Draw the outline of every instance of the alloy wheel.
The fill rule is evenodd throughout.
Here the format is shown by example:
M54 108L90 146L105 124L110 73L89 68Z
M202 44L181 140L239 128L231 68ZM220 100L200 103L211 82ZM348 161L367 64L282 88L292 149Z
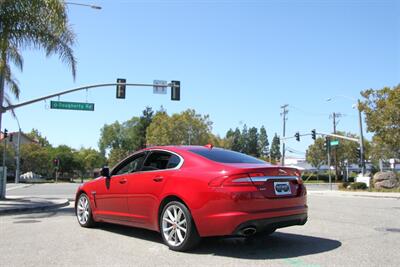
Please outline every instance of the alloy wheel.
M77 207L77 215L79 223L83 225L87 223L89 219L90 211L89 201L87 197L85 195L81 195L78 202Z
M187 224L187 220L184 213L180 207L176 205L170 205L164 212L162 219L162 233L169 245L174 246L178 246L182 244L185 240L187 235L188 226Z

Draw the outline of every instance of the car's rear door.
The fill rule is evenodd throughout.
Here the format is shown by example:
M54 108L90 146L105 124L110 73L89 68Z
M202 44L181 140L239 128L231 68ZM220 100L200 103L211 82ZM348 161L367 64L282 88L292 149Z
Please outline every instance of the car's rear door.
M135 223L144 227L150 228L158 218L156 218L158 209L159 199L163 187L167 179L177 171L183 160L179 155L165 151L157 150L153 150L148 155L144 163L141 171L138 175L129 177L128 196L128 209L132 219Z

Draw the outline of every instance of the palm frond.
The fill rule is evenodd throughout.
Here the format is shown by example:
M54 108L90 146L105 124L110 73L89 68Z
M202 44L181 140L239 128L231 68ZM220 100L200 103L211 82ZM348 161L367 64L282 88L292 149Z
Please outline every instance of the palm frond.
M7 106L12 106L12 102L11 99L7 93L5 93L4 96L4 100L7 104ZM12 115L15 119L16 115L14 109L10 109Z
M17 68L21 71L23 71L23 59L18 50L17 47L13 46L10 46L7 51L7 58L11 60Z

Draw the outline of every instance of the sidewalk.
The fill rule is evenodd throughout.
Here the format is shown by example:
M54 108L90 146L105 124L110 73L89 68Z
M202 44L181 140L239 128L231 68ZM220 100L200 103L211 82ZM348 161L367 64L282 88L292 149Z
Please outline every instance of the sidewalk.
M4 200L0 200L0 215L12 214L26 212L34 212L48 210L63 207L69 205L69 199L52 198L30 197L23 197L11 196L13 197L8 197Z
M352 191L327 190L319 191L315 190L311 190L306 192L308 193L306 194L313 195L317 195L334 196L355 197L361 197L380 198L384 198L399 199L400 201L400 193L392 192L372 192Z

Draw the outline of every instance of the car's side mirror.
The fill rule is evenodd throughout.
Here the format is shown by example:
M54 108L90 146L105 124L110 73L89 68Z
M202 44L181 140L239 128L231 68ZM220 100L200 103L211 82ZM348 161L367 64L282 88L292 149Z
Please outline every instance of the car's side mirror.
M110 178L110 172L109 167L105 166L101 169L100 175L101 173L101 176L108 178Z

